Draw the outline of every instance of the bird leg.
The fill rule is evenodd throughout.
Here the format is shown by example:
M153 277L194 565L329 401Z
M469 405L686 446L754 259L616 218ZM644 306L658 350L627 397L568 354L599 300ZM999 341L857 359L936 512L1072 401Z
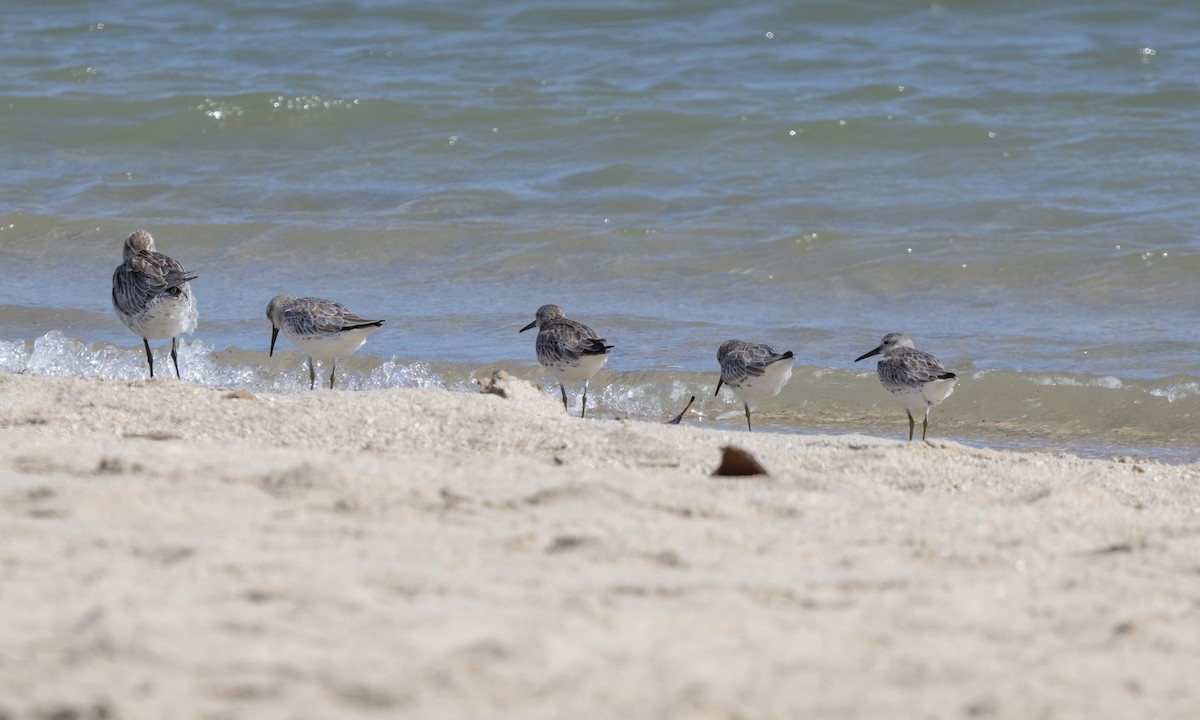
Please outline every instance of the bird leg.
M745 412L747 421L748 432L752 432L750 416L750 409L748 403L744 403Z
M315 371L313 358L310 355L308 359L310 374L310 390L315 389Z
M909 425L909 441L911 442L913 439L914 430L915 426L915 421L910 411L906 407L906 413L908 417Z
M923 422L923 429L922 440L925 441L927 432L928 422L928 412L927 410Z
M177 379L181 379L177 358L176 343L176 338L172 336L171 358L173 362L176 371Z
M560 381L560 389L565 411L569 411L568 403L564 385Z
M331 372L329 382L329 386L331 390L334 388L334 374L336 370L336 357L331 362Z
M581 418L585 417L587 400L588 380L585 380L583 390L582 401Z
M149 366L150 373L150 377L154 379L154 375L153 360L152 353L147 339L143 338L144 345Z

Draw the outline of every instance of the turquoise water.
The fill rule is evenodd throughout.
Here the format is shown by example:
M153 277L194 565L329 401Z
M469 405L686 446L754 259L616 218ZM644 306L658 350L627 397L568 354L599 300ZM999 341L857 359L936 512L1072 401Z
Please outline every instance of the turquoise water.
M1162 2L720 3L348 2L152 3L31 2L8 10L0 34L0 137L7 159L0 219L0 370L140 378L141 346L110 311L110 278L126 234L144 226L163 250L199 274L200 325L183 353L189 381L298 392L308 379L298 356L267 360L266 300L278 292L327 296L388 322L346 366L348 388L429 383L464 390L497 366L539 379L529 335L516 335L540 304L552 302L599 330L617 349L589 397L600 415L670 416L690 394L713 393L716 345L729 336L774 343L797 354L797 374L781 396L761 407L764 429L903 435L904 416L865 368L850 362L890 331L903 331L963 376L955 393L932 417L933 432L981 444L1194 459L1200 440L1197 418L1200 185L1195 139L1200 135L1200 4ZM740 403L706 397L693 421L738 427Z

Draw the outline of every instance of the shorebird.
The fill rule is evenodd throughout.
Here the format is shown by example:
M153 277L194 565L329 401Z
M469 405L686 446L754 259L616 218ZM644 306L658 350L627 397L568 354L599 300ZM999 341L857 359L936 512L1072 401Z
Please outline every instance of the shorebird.
M606 362L611 348L595 331L583 324L566 318L561 308L555 305L544 305L536 311L535 320L517 332L522 332L537 327L538 333L535 344L536 354L539 362L558 375L564 408L569 410L564 383L568 381L583 381L581 418L585 416L589 381Z
M923 426L922 441L926 439L929 409L939 404L950 395L957 380L956 374L946 370L936 358L925 352L916 349L912 340L900 333L888 333L882 340L879 346L857 358L855 362L877 355L883 355L877 365L877 373L882 385L904 406L909 422L909 441L913 440L915 425L913 411L923 411Z
M154 241L150 233L138 229L126 239L123 248L123 262L115 269L112 280L112 302L118 318L133 332L142 337L150 372L150 378L154 377L153 355L148 340L171 338L171 355L177 378L181 378L177 358L177 335L194 332L198 317L197 304L188 282L197 278L196 274L186 271L179 262L155 250Z
M716 355L720 366L720 375L714 397L719 395L722 384L726 384L735 391L744 404L748 430L752 432L750 405L777 395L791 377L794 355L792 351L781 352L769 345L752 343L735 339L722 342Z
M269 356L273 356L273 350L280 330L298 348L307 355L310 373L310 389L315 389L315 375L314 358L332 361L329 386L333 390L337 358L350 356L365 342L366 338L383 324L385 320L368 320L355 315L340 304L325 299L310 297L297 298L287 295L276 295L267 305L266 316L273 323Z

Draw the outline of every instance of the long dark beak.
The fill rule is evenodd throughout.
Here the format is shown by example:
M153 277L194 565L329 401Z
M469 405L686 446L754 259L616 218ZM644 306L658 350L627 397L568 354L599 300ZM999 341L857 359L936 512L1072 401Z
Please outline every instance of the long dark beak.
M669 420L667 424L679 425L687 412L695 401L695 396L692 395L684 409L680 413L670 420Z
M878 354L882 352L882 344L874 349L866 353L855 359L855 363L866 358L871 357Z
M716 392L714 393L714 397L718 396L722 385L723 379L719 378L716 388Z
M537 326L537 320L535 320L518 331L519 333L524 332Z
M279 332L279 328L273 326L272 331L270 347L269 353L269 357L273 357L273 349Z

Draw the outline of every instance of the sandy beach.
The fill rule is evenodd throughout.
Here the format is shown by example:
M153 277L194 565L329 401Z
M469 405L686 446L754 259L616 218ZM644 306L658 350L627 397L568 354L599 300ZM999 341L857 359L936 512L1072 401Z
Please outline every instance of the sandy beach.
M566 416L557 398L516 379L498 383L504 395L405 390L240 397L171 380L116 383L0 374L0 718L667 718L1195 718L1200 705L1200 467L983 450L935 440L927 444L864 436L810 437ZM725 444L749 449L771 475L735 478L711 476Z

